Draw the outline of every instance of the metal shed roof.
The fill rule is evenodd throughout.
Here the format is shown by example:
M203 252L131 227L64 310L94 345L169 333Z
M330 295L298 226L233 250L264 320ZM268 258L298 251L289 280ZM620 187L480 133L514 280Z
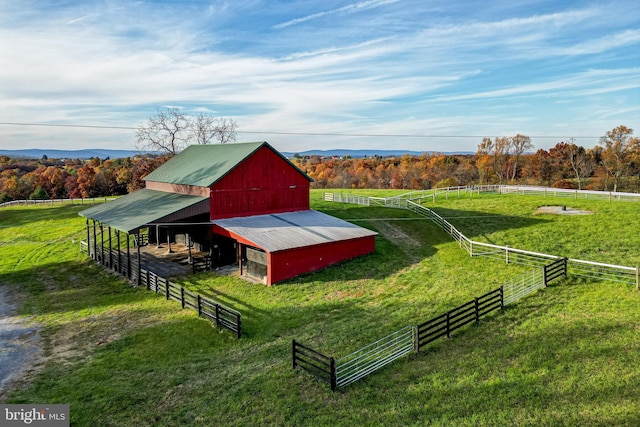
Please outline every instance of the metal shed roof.
M238 143L207 145L191 145L145 177L144 180L174 184L190 185L204 187L209 187L226 175L246 158L263 146L267 146L281 157L308 179L312 181L307 175L266 142L251 142L249 143Z
M209 213L209 197L194 196L147 189L141 189L110 202L104 203L79 212L81 216L91 219L128 233L154 222L169 222L200 214Z
M269 252L273 252L321 244L341 241L377 235L378 233L326 214L312 210L232 218L211 221L215 224L252 242L257 246Z

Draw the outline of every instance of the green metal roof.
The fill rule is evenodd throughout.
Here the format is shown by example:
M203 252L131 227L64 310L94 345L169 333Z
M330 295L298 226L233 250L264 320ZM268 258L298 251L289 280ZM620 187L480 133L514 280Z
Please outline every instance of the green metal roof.
M206 145L191 145L145 177L144 180L174 184L190 185L204 187L209 187L219 180L249 156L263 146L267 146L289 163L308 179L312 180L266 142L252 142L248 143L237 143Z
M184 217L202 213L209 212L209 206L208 197L194 196L147 189L142 189L112 201L94 206L78 213L82 216L123 231L129 233L147 224L164 220L174 220L181 216L180 211L191 208L188 212L184 212Z

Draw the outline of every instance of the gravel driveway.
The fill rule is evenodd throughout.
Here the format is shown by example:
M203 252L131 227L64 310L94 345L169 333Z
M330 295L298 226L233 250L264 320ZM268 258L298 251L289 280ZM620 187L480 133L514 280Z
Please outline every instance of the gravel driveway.
M6 286L0 285L0 402L3 402L12 381L20 379L27 369L32 368L32 363L41 352L41 343L37 326L25 319L16 315L18 306L18 297Z

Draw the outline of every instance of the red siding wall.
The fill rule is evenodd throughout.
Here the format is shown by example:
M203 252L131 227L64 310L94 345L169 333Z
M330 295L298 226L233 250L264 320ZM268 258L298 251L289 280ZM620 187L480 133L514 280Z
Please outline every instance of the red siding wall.
M375 240L373 236L363 238L305 247L279 252L271 253L267 253L269 266L268 271L267 284L269 285L298 275L307 272L315 271L341 261L374 252L375 248Z
M246 159L213 186L210 191L211 219L216 219L303 210L309 210L309 192L310 182L304 175L265 145Z

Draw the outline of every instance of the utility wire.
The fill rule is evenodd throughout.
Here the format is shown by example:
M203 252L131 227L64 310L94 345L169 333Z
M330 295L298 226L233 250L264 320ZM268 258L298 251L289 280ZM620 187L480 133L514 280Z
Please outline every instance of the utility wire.
M354 137L382 137L405 138L482 138L488 135L449 135L427 134L385 134L331 133L301 132L262 131L243 131L239 130L235 133L244 134L290 135L303 136L331 136ZM139 129L135 127L117 126L97 125L61 124L30 123L18 122L0 122L0 125L10 126L45 127L82 128L105 129L132 130ZM539 139L560 139L572 137L577 139L590 138L600 138L596 136L571 136L535 135L528 137Z

